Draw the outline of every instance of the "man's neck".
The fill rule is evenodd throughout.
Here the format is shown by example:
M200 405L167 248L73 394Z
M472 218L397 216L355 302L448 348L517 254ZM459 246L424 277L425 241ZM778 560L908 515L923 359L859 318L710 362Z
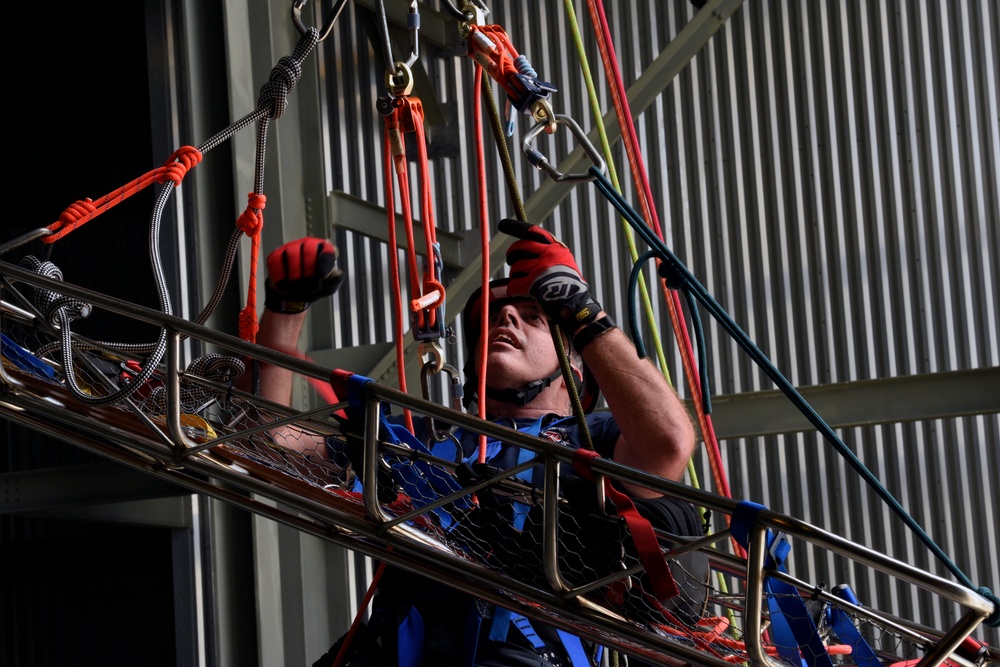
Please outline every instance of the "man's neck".
M546 389L530 402L522 406L517 406L513 404L487 398L486 405L486 413L494 418L506 417L511 418L525 418L536 419L548 414L567 415L572 414L571 408L568 397L562 388L560 380L560 386L556 388L555 383Z

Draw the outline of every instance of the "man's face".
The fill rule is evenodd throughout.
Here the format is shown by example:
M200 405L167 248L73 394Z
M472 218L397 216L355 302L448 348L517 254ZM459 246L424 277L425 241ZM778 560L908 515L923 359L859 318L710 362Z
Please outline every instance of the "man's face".
M488 347L487 384L496 389L521 388L528 383L551 374L559 365L546 316L536 302L528 299L501 302L497 305L491 305L487 335Z

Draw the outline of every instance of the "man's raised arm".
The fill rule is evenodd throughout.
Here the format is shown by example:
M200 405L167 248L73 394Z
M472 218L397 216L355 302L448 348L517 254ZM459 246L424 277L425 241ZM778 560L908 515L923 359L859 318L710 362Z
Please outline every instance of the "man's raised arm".
M519 239L508 249L507 262L511 266L509 293L529 295L537 300L547 316L569 335L572 343L597 381L622 434L615 451L615 461L675 481L682 477L695 445L695 434L691 420L682 402L663 376L648 359L640 359L632 343L593 298L570 250L543 228L516 220L502 220L498 229ZM639 496L656 496L655 492L633 486L630 491Z

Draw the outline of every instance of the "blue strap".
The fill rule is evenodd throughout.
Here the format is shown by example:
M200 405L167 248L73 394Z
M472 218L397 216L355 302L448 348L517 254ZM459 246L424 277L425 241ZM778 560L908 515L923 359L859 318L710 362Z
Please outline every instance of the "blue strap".
M55 381L57 380L55 370L15 342L5 334L0 333L0 354L22 370L40 377Z
M556 629L568 656L573 667L589 667L590 661L579 637L560 629Z
M458 460L459 456L458 444L450 438L446 439L434 442L430 448L431 452L435 457L446 460L450 462L454 462Z
M465 635L463 646L463 667L474 667L475 658L478 648L480 629L483 620L476 600L470 601L470 607L466 622Z
M846 611L832 604L828 612L829 624L839 640L851 646L852 650L852 659L858 667L882 667L877 655L854 624ZM832 592L853 605L861 605L850 586L844 585L835 588Z
M772 577L764 577L764 590L769 607L773 640L780 657L791 665L804 665L808 667L832 667L832 663L816 627L801 597L794 586ZM730 525L732 536L745 548L749 548L749 532L757 513L765 507L749 501L741 501L733 512ZM772 568L786 573L785 562L792 548L783 534L775 535L767 531L768 554L764 568Z
M545 643L537 634L533 629L528 618L520 614L512 612L508 612L510 615L511 623L520 630L522 634L529 642L536 651L543 651L545 648Z
M557 632L572 667L588 667L592 664L579 637L557 628ZM510 623L516 626L537 652L544 653L547 646L534 630L528 618L518 613L497 608L497 613L503 611L509 615ZM496 626L498 616L494 615L494 629ZM491 639L494 638L491 632Z
M513 507L513 524L516 530L522 531L529 512L529 508L526 504L516 501L512 503ZM535 422L528 426L519 430L523 432L536 437L541 433L542 419L540 416ZM530 449L524 448L520 448L518 452L518 457L517 461L518 465L531 460L536 457L536 453ZM537 483L538 480L533 479L535 469L528 469L517 474L516 477L523 480Z
M399 625L397 636L397 658L399 667L420 667L423 657L424 635L424 622L416 607L411 607L407 615Z
M393 476L413 502L414 507L419 508L436 500L442 496L461 491L462 487L455 478L447 474L439 467L422 460L415 459L411 461L396 462L390 465ZM403 444L418 452L431 453L405 426L388 423L383 417L383 423L386 432L396 444ZM442 506L431 510L438 518L442 527L448 532L457 524L450 512ZM456 500L453 504L466 509L471 506L471 499L466 496Z
M512 611L499 607L494 607L494 613L489 638L490 640L501 642L506 641L509 627L512 621Z
M346 380L345 385L347 390L348 410L360 411L363 407L364 403L363 388L365 384L372 381L371 379L357 374L352 374Z

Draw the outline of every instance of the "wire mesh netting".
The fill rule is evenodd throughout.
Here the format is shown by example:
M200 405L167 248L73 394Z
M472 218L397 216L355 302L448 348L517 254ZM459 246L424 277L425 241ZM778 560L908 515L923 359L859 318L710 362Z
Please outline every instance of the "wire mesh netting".
M525 615L577 633L589 642L653 661L712 665L775 660L810 665L895 665L921 660L967 665L990 660L980 644L966 639L993 610L988 602L971 591L787 516L660 479L598 457L585 466L564 443L522 432L384 386L348 372L332 371L156 311L83 290L29 264L18 266L2 263L2 412L6 417L155 475L161 476L404 568L450 582L455 587ZM865 568L952 601L959 613L943 627L929 628L859 602L847 584L830 588L798 579L788 568L787 551L799 544L819 545L850 561L857 572ZM304 380L330 383L344 401L300 411L263 400L252 391L261 364L282 365ZM154 324L160 332L155 343L125 345L90 339L74 331L81 320L112 314ZM640 519L632 521L614 490L625 484L648 489L706 521L694 536L635 499ZM471 464L460 446L460 434L531 452L512 468Z

